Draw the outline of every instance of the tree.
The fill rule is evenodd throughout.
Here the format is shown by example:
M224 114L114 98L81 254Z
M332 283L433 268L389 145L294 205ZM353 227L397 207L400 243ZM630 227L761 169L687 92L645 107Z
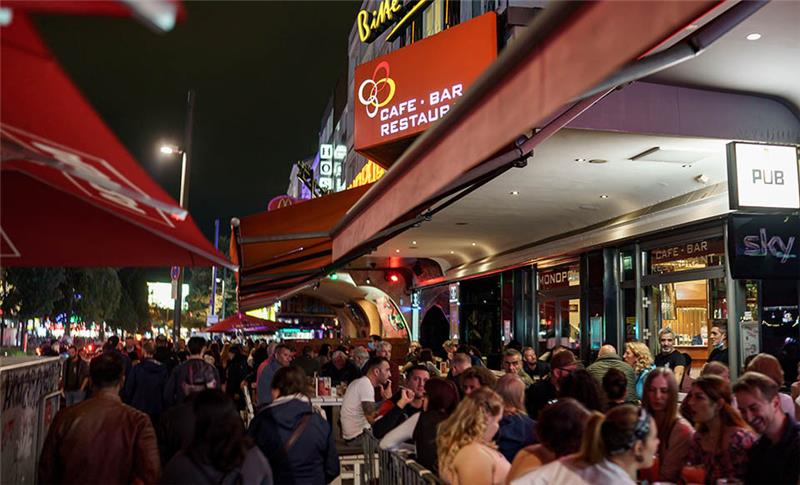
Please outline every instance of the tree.
M191 323L197 326L204 326L210 311L210 299L212 288L212 269L207 267L195 267L190 270L190 290L187 299L188 308L190 315L187 319L187 324ZM221 306L225 305L224 315L229 316L237 311L236 294L236 283L233 273L222 268L218 268L217 277L220 281L217 285L217 298L215 302L215 311L220 317L223 313ZM221 236L219 245L222 252L227 255L229 251L228 236ZM224 302L221 301L223 281L225 289Z
M70 327L69 323L73 315L79 315L85 322L94 322L100 324L110 319L118 308L121 296L121 284L115 268L66 268L65 273L65 279L61 286L63 297L58 303L59 310L67 314L67 322L64 333L69 334Z
M118 270L118 275L121 285L121 294L118 307L109 321L114 327L120 328L128 332L142 332L148 329L148 323L150 319L145 271L135 268L127 268Z
M51 314L57 301L63 296L60 288L65 279L65 273L63 268L4 268L2 275L3 283L0 288L2 301L1 305L4 314L13 315L22 320Z

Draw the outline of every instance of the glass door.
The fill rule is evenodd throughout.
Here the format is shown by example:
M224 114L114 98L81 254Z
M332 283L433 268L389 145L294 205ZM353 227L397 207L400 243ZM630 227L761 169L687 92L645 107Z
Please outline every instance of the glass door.
M580 299L562 299L558 301L560 312L561 345L572 350L580 350L581 327L580 320Z
M555 332L557 316L556 315L557 299L543 300L539 305L539 322L538 349L538 355L542 354L555 345Z

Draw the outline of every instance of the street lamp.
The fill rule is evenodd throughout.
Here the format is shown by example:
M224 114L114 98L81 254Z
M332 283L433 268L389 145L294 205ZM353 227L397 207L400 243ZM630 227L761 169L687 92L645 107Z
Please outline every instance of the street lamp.
M188 209L189 174L190 168L190 160L192 141L192 134L194 118L195 92L190 90L187 96L187 108L183 143L183 147L178 147L171 145L163 145L159 148L161 153L167 155L175 155L180 154L182 166L181 174L180 195L180 208ZM180 335L180 330L183 275L183 268L181 267L178 272L173 324L173 341L176 346Z

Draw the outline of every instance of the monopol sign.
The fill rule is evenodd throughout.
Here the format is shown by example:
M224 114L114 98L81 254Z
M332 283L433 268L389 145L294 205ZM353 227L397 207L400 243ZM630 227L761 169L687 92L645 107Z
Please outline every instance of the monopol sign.
M794 146L758 144L733 142L727 145L729 196L731 210L752 208L759 209L800 209L800 178L798 164L798 148Z

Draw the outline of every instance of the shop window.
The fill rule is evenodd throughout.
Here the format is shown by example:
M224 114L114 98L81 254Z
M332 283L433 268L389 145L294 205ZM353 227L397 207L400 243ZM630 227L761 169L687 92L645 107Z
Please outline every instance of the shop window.
M443 29L444 11L444 0L434 0L425 10L422 16L423 32L423 39L439 33Z
M650 274L664 274L724 265L724 243L722 238L710 238L697 241L672 245L653 249L649 251Z
M675 344L679 346L697 346L706 347L708 343L708 332L715 322L726 324L728 314L725 279L719 279L699 280L660 284L656 296L661 323L661 328L671 327L675 336Z
M445 0L445 29L456 25L460 23L460 18L461 2L458 0Z
M481 0L472 0L471 3L471 16L472 18L480 16L483 12L482 8L482 4Z
M635 268L634 251L630 250L620 251L620 273L621 281L631 281L635 280Z

